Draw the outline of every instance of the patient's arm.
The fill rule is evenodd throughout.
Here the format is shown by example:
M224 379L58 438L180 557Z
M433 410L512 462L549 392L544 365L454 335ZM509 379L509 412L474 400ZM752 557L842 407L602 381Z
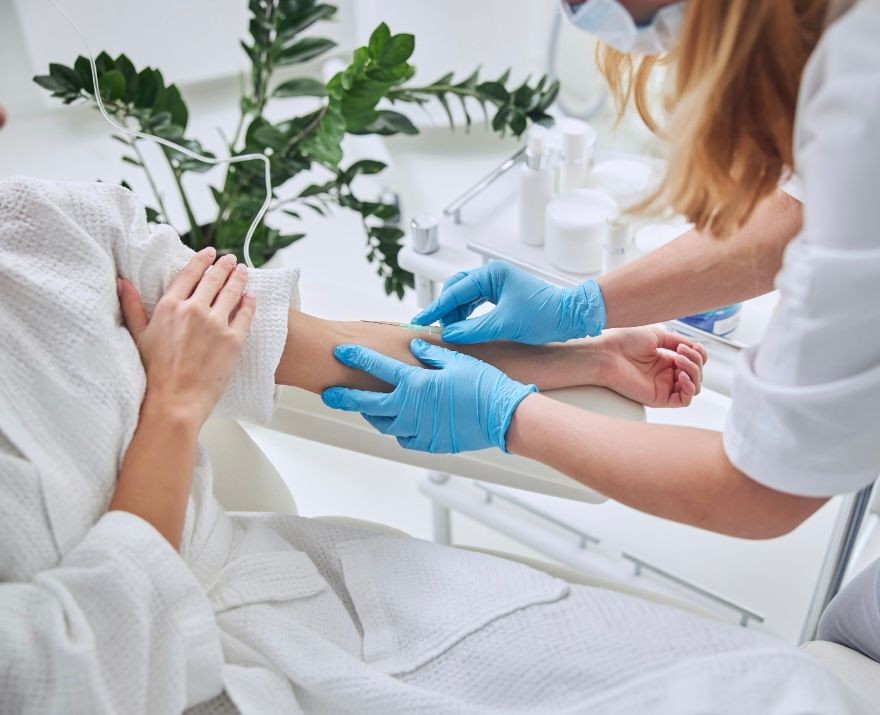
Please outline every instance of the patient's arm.
M333 349L339 344L357 344L369 347L404 362L418 364L409 349L410 341L417 336L440 345L469 354L494 365L518 381L535 384L542 390L581 385L604 385L642 403L654 406L680 406L686 404L699 389L704 354L701 347L684 338L652 328L611 331L601 337L567 343L532 346L509 342L499 342L467 346L444 344L438 336L429 336L399 327L363 322L341 322L324 320L292 310L289 315L288 336L284 352L276 372L276 383L300 387L318 393L331 386L343 386L388 391L391 387L365 374L343 366L333 358Z
M404 328L367 322L345 322L325 320L292 310L289 316L287 344L276 372L276 383L300 387L318 393L329 387L341 385L365 389L390 390L389 386L361 372L343 366L333 358L333 349L339 344L357 344L369 347L404 362L418 364L408 347L413 338L421 337L430 342L464 352L495 365L517 380L534 383L543 390L581 384L593 384L599 379L601 354L588 344L532 346L503 342L471 346L454 346L446 344L436 336L430 336Z

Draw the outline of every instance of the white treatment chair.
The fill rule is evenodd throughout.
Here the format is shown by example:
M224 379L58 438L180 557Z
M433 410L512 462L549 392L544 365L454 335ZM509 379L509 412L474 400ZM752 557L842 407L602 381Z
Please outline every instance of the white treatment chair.
M563 475L525 460L487 453L451 456L424 455L403 450L392 440L379 435L360 423L355 415L330 411L314 395L285 387L278 413L272 425L273 429L339 447L445 472L585 501L601 501L602 497L591 492ZM230 511L263 511L288 514L297 514L295 500L278 472L241 425L234 421L214 420L205 425L201 438L212 457L215 492L221 503ZM824 664L857 700L880 703L880 664L851 649L826 641L813 641L802 645L804 651ZM511 554L473 547L462 547L523 563L571 583L626 592L652 601L659 602L710 618L715 617L691 604L563 566ZM580 388L574 391L557 391L556 398L598 411L638 419L641 408L601 388ZM386 533L402 533L386 525L345 517L327 516L321 520ZM861 563L867 563L863 547Z

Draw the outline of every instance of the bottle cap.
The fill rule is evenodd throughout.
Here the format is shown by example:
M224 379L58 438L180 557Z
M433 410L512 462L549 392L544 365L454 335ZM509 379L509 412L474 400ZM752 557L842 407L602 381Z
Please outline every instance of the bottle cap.
M526 149L525 158L526 165L533 170L541 170L545 163L544 158L547 151L547 131L543 126L537 125L532 125L529 130Z
M559 128L562 135L562 148L563 156L569 161L581 161L586 159L591 145L595 140L595 133L587 123L573 118L564 118L559 121Z
M412 245L415 252L421 254L428 254L436 252L439 248L439 226L436 218L428 215L421 215L412 219L411 226Z

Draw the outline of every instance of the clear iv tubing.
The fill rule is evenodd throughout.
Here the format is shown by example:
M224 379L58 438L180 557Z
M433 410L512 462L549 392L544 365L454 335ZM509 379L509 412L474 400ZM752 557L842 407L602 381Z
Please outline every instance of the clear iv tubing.
M250 246L253 235L263 219L270 205L273 191L271 180L271 165L268 157L261 153L256 153L224 158L209 157L192 151L163 138L128 128L115 122L106 110L101 95L95 59L85 37L68 13L54 0L48 0L72 27L80 38L89 57L93 82L94 94L98 107L105 120L117 130L134 137L159 144L200 162L212 165L232 164L255 160L263 161L265 173L266 198L247 231L243 246L243 254L248 267L255 268L250 256Z

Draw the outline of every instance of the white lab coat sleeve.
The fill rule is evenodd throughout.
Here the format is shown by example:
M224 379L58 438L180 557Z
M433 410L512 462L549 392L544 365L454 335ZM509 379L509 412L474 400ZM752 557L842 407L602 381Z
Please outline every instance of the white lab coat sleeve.
M222 692L222 652L215 617L203 589L179 555L153 527L138 517L122 511L105 514L56 567L37 573L30 582L2 582L0 590L0 712L175 713Z
M878 193L880 178L880 56L876 45L880 32L880 12L876 3L862 2L828 30L807 68L802 85L796 132L796 169L804 185L804 230L788 247L777 283L782 297L761 345L745 354L734 382L732 406L724 434L725 451L733 464L755 481L784 492L813 496L826 496L853 491L871 483L880 472L880 302L880 234L877 229Z
M243 349L241 358L215 411L215 416L240 417L264 423L270 420L275 408L277 395L274 374L286 343L288 311L299 307L299 271L290 269L249 269L247 290L256 300L256 313ZM114 253L120 275L131 280L138 289L150 314L177 274L195 253L183 244L175 231L169 226L147 227L143 206L133 193L113 186L112 191L116 192L122 222L131 221L125 237L114 246Z

